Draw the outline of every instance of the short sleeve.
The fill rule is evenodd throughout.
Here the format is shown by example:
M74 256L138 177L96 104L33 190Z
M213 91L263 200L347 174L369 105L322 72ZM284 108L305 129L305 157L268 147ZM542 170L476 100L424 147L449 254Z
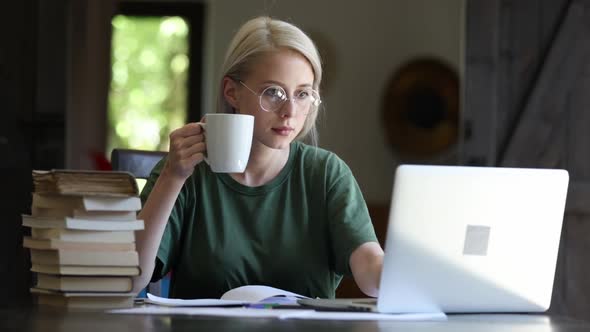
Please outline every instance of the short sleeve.
M334 268L335 272L341 275L351 275L349 260L351 255L354 250L364 243L378 241L370 218L366 204L361 191L350 169L342 160L333 155L326 168L327 172L327 188L326 199L329 222L329 227L334 260Z
M172 210L158 248L155 267L151 280L156 281L160 279L173 269L176 263L182 240L182 230L184 218L185 205L187 192L186 182L178 196ZM165 163L165 159L163 159L153 169L141 193L140 197L143 205L145 203L157 180Z

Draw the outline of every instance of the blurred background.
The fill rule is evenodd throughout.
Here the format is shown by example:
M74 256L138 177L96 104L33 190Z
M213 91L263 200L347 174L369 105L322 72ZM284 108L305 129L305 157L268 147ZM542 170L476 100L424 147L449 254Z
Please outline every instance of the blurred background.
M30 275L22 244L21 214L30 210L31 169L71 168L78 169L108 169L111 150L115 147L148 150L167 150L169 132L214 110L220 67L230 38L247 19L264 14L294 23L311 36L319 48L324 64L324 80L320 89L324 107L319 118L319 146L337 153L351 168L366 198L380 239L384 237L395 167L401 163L567 168L570 172L571 183L552 310L583 316L590 312L589 269L583 267L590 234L586 202L590 195L587 124L590 120L589 100L585 92L590 86L589 35L589 0L366 0L362 1L310 0L188 0L178 1L92 0L21 0L2 3L5 18L0 22L0 92L2 116L0 127L0 181L5 187L0 193L1 239L0 289L9 297L27 303Z

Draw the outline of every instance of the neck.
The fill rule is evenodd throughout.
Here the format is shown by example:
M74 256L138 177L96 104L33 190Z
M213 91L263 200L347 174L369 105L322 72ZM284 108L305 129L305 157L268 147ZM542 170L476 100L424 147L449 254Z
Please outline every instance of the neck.
M283 149L272 149L258 142L257 143L253 143L247 167L243 173L232 173L231 176L241 184L253 187L263 185L269 182L275 178L285 166L289 157L290 147Z

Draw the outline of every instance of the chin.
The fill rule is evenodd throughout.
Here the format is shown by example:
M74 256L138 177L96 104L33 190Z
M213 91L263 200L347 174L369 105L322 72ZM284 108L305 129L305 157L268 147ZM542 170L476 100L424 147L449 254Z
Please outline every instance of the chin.
M272 149L275 149L280 150L288 148L293 140L292 138L288 138L290 139L272 140L265 142L263 142L264 145Z
M295 135L283 136L276 135L273 133L265 133L261 135L256 135L254 139L256 141L263 146L272 149L279 150L288 149L290 145L295 139Z

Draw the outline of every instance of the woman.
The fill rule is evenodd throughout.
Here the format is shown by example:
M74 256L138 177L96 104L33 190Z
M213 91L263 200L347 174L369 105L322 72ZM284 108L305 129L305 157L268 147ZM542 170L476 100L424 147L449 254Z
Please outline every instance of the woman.
M266 17L259 17L246 22L238 31L230 45L224 61L217 112L247 114L255 116L254 132L250 157L245 172L241 174L213 173L207 164L202 162L206 149L200 124L190 123L170 134L170 153L166 160L156 166L142 193L145 204L138 218L145 220L145 231L137 233L137 243L142 273L135 281L136 291L146 286L150 278L155 281L172 270L170 297L187 298L217 298L230 289L249 284L261 284L275 287L312 297L333 298L342 275L351 273L361 290L369 296L376 296L382 267L383 252L376 239L362 194L349 168L335 154L298 141L309 136L315 146L315 126L320 100L318 91L322 73L319 55L312 41L298 28L288 23Z

